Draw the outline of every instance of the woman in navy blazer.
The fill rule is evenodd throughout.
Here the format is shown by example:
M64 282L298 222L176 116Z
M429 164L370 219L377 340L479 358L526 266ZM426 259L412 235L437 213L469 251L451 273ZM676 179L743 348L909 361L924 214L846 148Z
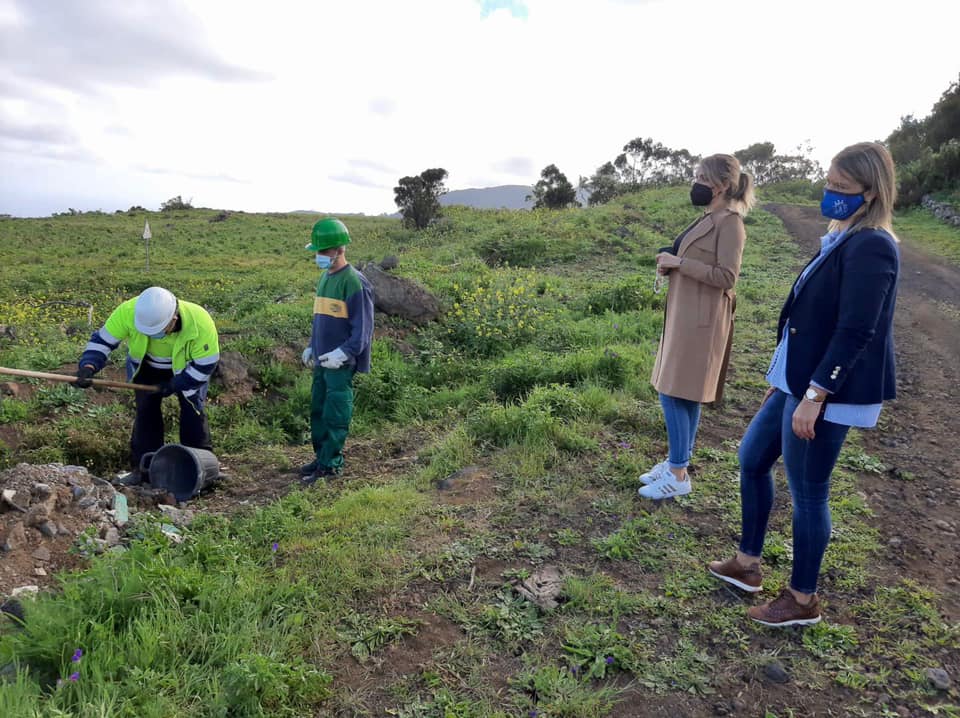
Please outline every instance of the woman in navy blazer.
M883 401L895 398L895 370L893 324L899 269L899 252L891 224L896 190L894 165L888 150L878 143L861 143L846 148L833 159L828 173L821 210L831 221L820 250L798 276L782 308L778 324L777 345L767 376L770 386L741 443L739 454L742 513L742 538L735 558L710 563L708 569L715 576L750 593L762 590L761 553L774 494L772 467L782 454L793 503L793 568L790 582L774 600L748 609L749 618L769 626L809 625L822 620L816 590L822 560L831 534L829 499L830 476L850 426L870 428L877 424Z

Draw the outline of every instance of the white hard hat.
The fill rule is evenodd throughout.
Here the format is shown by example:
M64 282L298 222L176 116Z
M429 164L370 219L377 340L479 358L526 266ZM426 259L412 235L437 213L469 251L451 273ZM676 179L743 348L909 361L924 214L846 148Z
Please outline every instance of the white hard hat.
M150 287L142 292L137 299L135 306L134 322L136 330L143 334L148 335L158 334L168 325L175 315L177 310L177 299L169 290L159 287Z

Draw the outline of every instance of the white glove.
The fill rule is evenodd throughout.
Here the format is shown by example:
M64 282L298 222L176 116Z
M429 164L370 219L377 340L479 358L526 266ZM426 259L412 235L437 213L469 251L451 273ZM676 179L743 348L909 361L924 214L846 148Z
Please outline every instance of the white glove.
M302 353L302 363L306 366L312 366L315 364L314 359L314 355L312 347L308 346Z
M338 369L350 358L339 348L336 349L317 358L319 365L328 369Z

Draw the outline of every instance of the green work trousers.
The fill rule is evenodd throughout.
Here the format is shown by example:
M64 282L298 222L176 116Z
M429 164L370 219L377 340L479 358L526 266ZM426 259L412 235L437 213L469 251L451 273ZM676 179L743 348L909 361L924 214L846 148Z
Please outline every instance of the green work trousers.
M354 367L343 367L339 369L328 369L317 365L314 369L312 388L311 411L311 435L318 468L327 468L339 470L343 463L343 447L347 437L352 416L354 396L352 383L355 372Z

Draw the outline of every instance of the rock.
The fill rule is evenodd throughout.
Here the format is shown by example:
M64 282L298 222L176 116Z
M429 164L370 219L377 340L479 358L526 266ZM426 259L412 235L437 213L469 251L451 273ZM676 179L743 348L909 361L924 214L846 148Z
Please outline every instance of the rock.
M901 546L902 542L901 538L897 536L892 536L888 541L888 545L894 548Z
M953 530L952 526L947 521L942 519L934 520L934 525L939 529L946 532L952 532Z
M26 585L16 588L11 591L11 597L15 598L19 596L24 595L39 594L39 587L35 585Z
M21 395L22 389L18 383L10 381L12 382L6 382L0 383L0 394L17 398Z
M471 465L463 468L437 482L437 488L440 490L448 490L454 487L454 485L465 482L478 477L482 478L486 476L485 472L479 467Z
M946 691L950 690L953 681L947 671L942 668L929 668L926 672L926 676L935 689L942 691Z
M723 716L729 715L730 711L730 706L727 702L723 701L718 701L713 706L713 711L714 715Z
M790 675L779 661L772 661L764 665L763 670L763 675L770 681L779 684L784 684L790 681Z
M56 536L58 532L57 526L49 521L46 521L36 526L36 527L44 537L52 538Z
M40 567L35 567L33 570L34 575L41 577L43 577L47 575L47 573L44 568Z
M437 318L440 312L439 301L427 290L413 281L387 274L375 263L369 262L360 268L373 287L374 293L375 309L387 314L404 318L419 324L425 324Z
M555 609L559 604L557 599L561 595L566 575L562 570L554 566L545 566L528 578L519 583L516 587L517 592L522 596L535 604L544 611Z
M96 496L88 495L83 498L78 502L78 506L83 509L89 508L94 506L98 504L98 499Z
M4 552L10 552L18 548L26 543L26 536L24 524L18 521L13 524L9 529L1 545Z
M117 525L123 527L129 520L129 512L127 499L122 493L114 493L112 507L114 514L114 520Z
M41 561L46 562L50 560L51 556L49 549L44 546L40 546L31 554L34 559Z
M109 527L104 533L103 538L106 542L108 546L112 547L118 545L120 542L120 535L118 530L113 527Z
M389 271L395 269L399 266L400 262L398 257L394 255L387 255L380 261L379 266L382 270Z
M221 353L219 362L213 374L213 379L225 388L229 390L247 386L252 383L249 373L247 362L239 352L228 351Z
M12 489L5 489L2 493L2 502L23 513L27 513L28 510L17 501L16 491Z
M52 493L51 487L47 484L38 482L39 483L34 483L31 489L32 494L40 498L45 498Z
M193 519L194 513L190 510L179 509L173 506L164 504L159 504L158 508L166 519L176 527L181 528L189 526Z
M86 489L80 485L76 485L71 487L71 495L73 496L74 500L78 500L82 498L86 495Z

